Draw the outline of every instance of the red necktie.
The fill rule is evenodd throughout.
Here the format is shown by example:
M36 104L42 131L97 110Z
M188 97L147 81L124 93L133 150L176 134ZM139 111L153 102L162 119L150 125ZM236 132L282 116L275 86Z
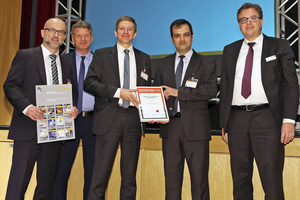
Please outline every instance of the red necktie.
M242 83L242 93L241 91L242 96L246 99L251 95L251 78L253 62L253 49L252 47L256 44L253 42L249 43L248 42L249 48L248 53L246 59L245 67L244 72Z

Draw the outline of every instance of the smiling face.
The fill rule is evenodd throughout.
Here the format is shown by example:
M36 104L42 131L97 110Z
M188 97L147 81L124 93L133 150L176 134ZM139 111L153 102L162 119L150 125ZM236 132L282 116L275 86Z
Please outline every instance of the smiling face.
M90 30L87 28L83 28L79 27L81 28L75 28L74 33L74 34L72 37L72 41L74 44L76 48L76 49L81 55L85 55L89 52L90 46L93 40L93 36L91 34Z
M263 23L263 19L259 19L255 22L249 20L245 23L243 25L240 21L239 23L240 29L244 36L247 40L252 41L256 39L261 33L261 31ZM251 17L256 16L260 18L262 16L259 16L258 12L253 8L248 8L250 9L245 9L241 11L238 17L239 19L243 18L247 18Z
M133 39L135 38L137 33L136 34L134 23L133 23L129 21L121 21L118 25L117 30L115 30L115 36L116 36L118 40L118 44L119 44L125 48L129 48L132 44Z
M176 26L172 28L173 34L171 38L174 45L177 51L180 55L184 55L185 54L191 50L192 40L193 42L193 36L188 25L186 24L176 27L178 26Z
M57 30L56 32L52 33L48 30L41 30L41 35L43 39L43 44L50 52L54 54L58 52L59 49L66 37L66 34L59 34L57 31L62 30L65 32L66 32L66 28L65 23L61 20L57 18L52 18L48 20L47 21L44 26L44 29L49 28L53 28L56 30Z

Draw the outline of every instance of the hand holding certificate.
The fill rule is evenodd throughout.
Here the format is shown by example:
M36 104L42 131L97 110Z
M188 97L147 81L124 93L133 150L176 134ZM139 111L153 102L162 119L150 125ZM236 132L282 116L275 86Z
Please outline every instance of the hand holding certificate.
M167 110L163 92L162 87L137 87L137 97L139 101L139 109L140 121L143 122L147 122L151 121L158 122L156 121L165 122L169 121L169 118Z

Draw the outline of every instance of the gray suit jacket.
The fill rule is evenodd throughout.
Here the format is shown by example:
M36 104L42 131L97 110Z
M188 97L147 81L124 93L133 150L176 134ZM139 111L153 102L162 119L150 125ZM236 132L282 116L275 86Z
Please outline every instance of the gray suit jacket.
M110 47L96 50L93 56L93 59L90 66L84 82L84 90L95 96L94 117L94 122L93 133L97 135L104 135L109 129L112 124L113 119L116 113L118 105L118 98L113 98L114 95L117 89L120 88L120 81L118 63L118 57L117 46L113 46L115 47ZM146 86L150 85L151 81L151 64L149 55L148 55L141 51L134 48L135 58L136 58L137 86ZM149 76L147 81L140 77L140 72L146 70L146 72Z
M294 55L288 41L276 38L268 37L264 35L261 62L261 70L262 82L270 107L272 113L275 120L278 125L278 128L281 128L283 118L287 118L296 120L299 100L299 95L298 80L296 74L296 68L294 62ZM220 127L225 129L227 133L227 127L230 115L233 93L236 65L238 57L243 40L239 40L224 47L223 56L221 76L220 112ZM267 62L265 59L269 57L275 55L277 59Z
M185 74L183 82L179 89L178 94L182 122L185 135L189 141L206 140L211 140L211 134L210 121L208 109L208 100L216 96L217 91L216 66L215 61L207 57L198 54L194 51ZM175 64L175 53L162 59L156 73L155 78L154 85L158 86L165 85L176 89L175 82L175 72L174 68ZM160 133L162 137L167 137L168 132L172 133L172 130L168 130L168 124L160 125ZM187 80L193 77L198 80L196 88L185 87ZM170 97L166 102L168 108L169 116L171 115L175 99L174 97Z

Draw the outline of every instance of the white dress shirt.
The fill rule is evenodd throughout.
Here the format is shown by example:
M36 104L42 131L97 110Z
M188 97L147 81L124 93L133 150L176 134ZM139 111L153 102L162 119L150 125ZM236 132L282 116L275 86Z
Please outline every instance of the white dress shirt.
M117 89L116 93L114 94L114 98L119 98L119 105L123 105L123 101L120 97L120 92L123 87L124 81L124 62L125 54L124 52L125 48L118 44L117 43L118 61L119 73L120 81L120 85L121 87ZM136 65L136 61L133 46L132 46L128 48L129 52L130 71L130 89L136 89L137 87L136 83L137 85ZM130 101L130 106L134 106L135 105L131 102Z
M236 66L234 86L232 105L245 105L264 104L268 103L268 100L262 84L261 73L261 60L262 52L263 38L262 34L252 42L255 42L255 45L253 47L253 63L251 79L251 95L246 99L241 95L242 87L242 83L244 72L246 59L248 52L249 48L248 41L244 39L239 55Z
M49 50L45 48L43 44L41 45L44 59L45 70L46 74L47 85L52 85L52 74L51 63L51 59L49 55L52 54ZM53 55L56 55L56 63L58 72L58 76L59 84L63 84L62 77L61 63L60 61L59 52Z
M253 53L254 51L253 60L253 64L251 78L251 94L246 100L241 94L242 82L244 71L246 59L248 53L249 47L248 43L251 42L246 39L244 39L238 58L236 68L234 86L233 94L232 105L238 105L236 106L245 105L265 104L269 103L262 83L261 74L261 61L262 57L263 37L262 33L260 36L253 41L250 41L257 43L253 47ZM282 123L295 123L295 121L291 119L284 118Z

